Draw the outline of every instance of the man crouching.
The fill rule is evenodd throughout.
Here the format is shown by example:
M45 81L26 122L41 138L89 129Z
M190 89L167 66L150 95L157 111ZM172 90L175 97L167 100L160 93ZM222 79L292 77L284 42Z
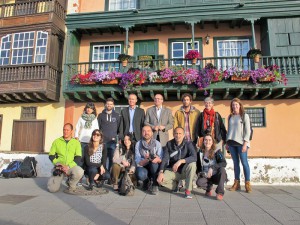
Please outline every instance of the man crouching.
M177 190L178 182L181 180L185 179L185 198L189 199L193 198L191 194L193 184L192 184L196 171L196 162L197 158L196 154L196 150L193 143L185 140L184 137L184 129L180 127L176 127L173 134L174 139L168 141L164 150L164 155L160 167L159 174L157 180L159 184L173 191Z
M73 126L69 122L63 126L63 136L55 140L52 144L49 154L49 158L54 165L54 169L52 175L48 181L47 187L50 192L57 192L60 188L61 183L64 177L64 176L68 176L68 189L64 191L71 194L76 192L76 185L83 175L84 171L78 164L80 163L81 159L81 147L80 142L72 137Z

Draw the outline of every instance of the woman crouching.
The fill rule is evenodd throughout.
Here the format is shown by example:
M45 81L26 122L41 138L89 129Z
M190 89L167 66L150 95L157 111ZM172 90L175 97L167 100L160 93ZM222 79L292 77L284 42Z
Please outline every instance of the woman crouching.
M112 174L113 188L116 192L118 189L118 179L121 173L125 172L125 170L127 170L132 182L136 185L136 181L135 174L134 176L136 166L134 156L134 144L129 135L126 135L123 140L120 147L117 147L113 158Z
M207 133L204 137L203 143L201 148L200 159L201 166L200 171L197 182L197 186L198 186L206 190L205 196L212 196L212 190L213 184L217 184L216 193L216 200L223 200L224 190L224 184L227 179L227 176L225 168L227 164L225 158L222 153L220 149L216 149L216 145L211 135Z
M88 188L87 189L92 191L94 186L99 187L101 187L101 183L99 180L103 181L109 179L110 177L108 172L106 172L105 168L107 157L107 151L105 146L103 143L103 133L99 129L95 129L92 133L92 135L89 144L85 147L84 152L84 159L83 159L86 170L85 172L87 173L89 178L90 184Z

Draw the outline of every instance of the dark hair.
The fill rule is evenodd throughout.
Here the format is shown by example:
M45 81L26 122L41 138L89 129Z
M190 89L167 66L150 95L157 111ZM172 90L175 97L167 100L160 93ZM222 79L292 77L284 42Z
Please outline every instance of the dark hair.
M68 126L70 126L71 130L73 130L73 125L70 123L66 123L66 125L65 123L63 127Z
M112 98L107 98L106 100L106 104L108 102L113 102L114 104L114 99Z
M95 129L92 133L90 140L88 144L88 153L90 156L93 155L94 151L94 149L93 136L97 133L99 133L101 137L100 142L99 140L99 144L103 144L103 132L101 130L97 129Z
M192 96L188 93L184 93L182 96L181 101L183 101L185 97L189 97L190 101L192 101Z
M92 115L93 113L96 117L97 115L96 109L94 103L90 102L88 103L87 103L83 111L85 112L83 113L86 113L86 109L89 108L91 108L93 110Z
M236 98L232 99L232 100L230 104L230 112L232 116L233 114L232 104L235 102L239 104L240 105L240 109L239 114L241 117L245 114L245 110L241 101L239 98Z
M122 150L121 155L127 154L126 153L127 147L125 145L124 140L126 136L130 138L128 139L132 142L131 143L128 153L127 158L129 158L134 157L135 151L134 146L135 148L135 143L132 139L131 135L130 134L126 134L128 135L125 135L123 140L121 142L121 148Z

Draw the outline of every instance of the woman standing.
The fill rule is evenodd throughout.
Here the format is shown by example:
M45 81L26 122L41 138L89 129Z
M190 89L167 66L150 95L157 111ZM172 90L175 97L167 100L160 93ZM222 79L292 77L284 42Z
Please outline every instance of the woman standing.
M251 133L250 124L250 119L248 114L246 114L243 106L239 98L235 98L231 101L230 110L230 114L228 120L227 146L233 159L235 180L233 186L228 190L233 191L240 190L240 160L243 167L245 179L245 188L247 193L250 193L252 190L250 183L250 168L248 162L248 150L250 147L250 137Z
M109 179L109 173L106 172L105 168L107 157L107 151L105 146L103 143L103 134L99 129L95 129L92 133L92 138L91 136L90 141L86 147L85 145L83 160L84 158L84 164L89 178L90 184L88 188L90 190L92 190L94 185L95 186L100 187L100 182L98 182L98 181L101 175L101 180L104 180Z
M224 184L227 179L227 176L225 168L227 164L225 158L222 153L220 149L216 149L216 144L211 134L206 134L204 137L203 143L201 147L200 161L201 165L200 173L196 185L206 190L205 196L212 196L212 190L213 184L218 185L216 189L216 200L223 200L224 190Z
M114 153L112 171L113 190L117 191L118 189L118 179L120 175L121 172L125 172L125 170L126 170L130 171L128 173L133 183L136 183L135 174L134 176L136 166L134 156L134 144L129 135L126 135L123 140L121 146L116 148L116 150Z

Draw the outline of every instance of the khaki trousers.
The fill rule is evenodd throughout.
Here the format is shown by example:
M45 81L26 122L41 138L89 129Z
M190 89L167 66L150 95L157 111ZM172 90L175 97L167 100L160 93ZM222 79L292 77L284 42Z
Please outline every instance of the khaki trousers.
M181 172L181 174L177 172L176 173L171 170L165 170L164 173L164 180L161 185L170 190L175 190L177 187L179 181L185 179L185 189L191 191L193 187L193 179L196 173L196 162L191 162L193 163L185 164Z
M74 190L76 189L76 185L78 182L82 177L84 173L84 170L79 166L74 166L68 170L67 174L69 177L69 183L70 189ZM62 176L51 176L48 181L47 188L51 193L59 191L61 184L65 176L65 174L60 175Z

